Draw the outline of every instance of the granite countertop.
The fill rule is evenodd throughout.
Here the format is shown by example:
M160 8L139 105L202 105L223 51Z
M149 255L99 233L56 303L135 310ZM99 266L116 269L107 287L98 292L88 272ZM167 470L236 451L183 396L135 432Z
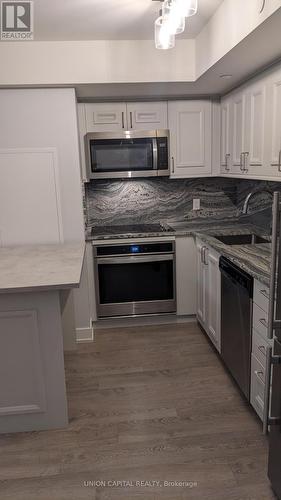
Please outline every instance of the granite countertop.
M165 225L167 225L174 230L170 232L142 233L133 235L126 233L115 235L102 235L97 233L92 234L92 228L88 228L86 236L87 241L95 241L99 242L114 239L158 237L163 237L194 236L199 237L203 242L207 244L258 280L269 287L270 271L271 248L269 235L262 229L257 226L244 223L236 219L213 219L203 220L193 219L195 220L175 221L160 221ZM214 238L214 235L225 235L249 233L250 232L268 238L270 243L249 245L227 245Z
M84 243L70 244L14 246L0 248L0 293L4 293L37 291L44 291L54 289L67 289L79 287L84 256L85 247Z
M267 243L235 245L227 245L214 238L214 235L224 235L233 234L235 233L232 231L222 228L218 231L195 232L195 235L221 255L225 257L259 281L269 287L270 273L271 251L270 241ZM268 235L267 235L258 228L249 225L240 228L239 234L251 232L269 239ZM235 231L236 235L239 231Z
M124 226L124 232L117 234L113 232L112 234L106 234L99 233L97 228L90 226L87 227L86 232L86 241L105 241L115 239L144 238L151 237L184 236L192 235L197 231L219 230L222 228L229 228L229 230L239 230L242 224L236 219L211 219L199 219L179 221L178 220L172 221L159 221L163 226L169 228L169 231L142 232L133 234L126 232L126 226Z

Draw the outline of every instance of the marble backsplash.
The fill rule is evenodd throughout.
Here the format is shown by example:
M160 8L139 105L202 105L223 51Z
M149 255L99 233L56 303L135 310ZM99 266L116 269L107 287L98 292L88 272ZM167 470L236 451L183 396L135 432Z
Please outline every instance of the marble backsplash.
M242 216L241 213L244 201L248 193L257 189L266 187L272 190L281 190L281 183L223 178L181 179L174 180L165 178L155 179L123 180L98 180L85 185L86 221L86 226L152 223L161 221L186 220L212 218L225 220L239 217L253 223L269 227L271 215L271 198L267 193L258 194L251 199L248 216ZM192 210L193 198L200 198L202 208L198 211Z
M272 198L267 192L258 192L251 199L248 206L248 215L242 215L241 213L246 196L251 192L255 192L257 190L268 189L272 191L281 191L281 183L277 182L250 180L244 180L237 181L237 207L240 213L240 220L247 223L252 223L259 226L264 227L267 231L271 229L272 219Z
M144 179L115 181L99 180L86 185L86 202L87 226L100 225L121 225L159 222L161 220L176 220L213 217L214 218L232 218L237 216L237 192L235 183L230 179L219 178L191 179L184 179L174 180L163 178L157 179ZM200 198L202 208L198 211L192 211L193 198Z

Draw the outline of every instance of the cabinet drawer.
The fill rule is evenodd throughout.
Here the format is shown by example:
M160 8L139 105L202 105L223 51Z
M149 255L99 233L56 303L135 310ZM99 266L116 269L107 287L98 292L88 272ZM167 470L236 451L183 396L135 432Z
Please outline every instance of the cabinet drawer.
M265 339L269 338L268 337L268 314L256 304L253 304L253 328Z
M265 384L266 370L264 366L260 363L256 357L252 354L252 372L263 385Z
M268 312L269 304L269 291L268 287L267 287L261 283L255 280L254 283L254 291L253 300L255 304L256 304L262 309L266 312Z
M263 421L264 406L265 388L264 380L265 374L265 370L256 358L252 354L251 375L251 391L250 400L251 404L260 418ZM263 374L261 377L261 372Z
M256 358L262 365L265 370L266 364L266 353L268 348L269 348L267 340L262 337L258 332L253 329L252 340L252 353Z

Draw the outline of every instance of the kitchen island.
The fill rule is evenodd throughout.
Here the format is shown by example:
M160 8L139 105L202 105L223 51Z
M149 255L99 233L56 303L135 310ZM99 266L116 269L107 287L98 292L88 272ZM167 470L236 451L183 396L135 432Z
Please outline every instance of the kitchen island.
M63 343L74 337L74 316L71 289L79 287L84 255L84 243L70 244L5 247L0 249L0 433L17 432L57 428L66 426L68 422L64 367Z

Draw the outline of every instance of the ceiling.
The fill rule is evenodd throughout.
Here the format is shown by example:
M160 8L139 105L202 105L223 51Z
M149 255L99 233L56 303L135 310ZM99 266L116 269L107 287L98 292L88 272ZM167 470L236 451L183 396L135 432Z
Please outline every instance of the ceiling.
M102 40L130 40L153 39L154 35L153 28L153 22L157 18L161 3L157 1L147 0L35 0L34 7L35 24L34 29L34 41ZM187 27L181 38L194 38L201 30L208 20L212 16L223 0L199 0L199 9L197 15L189 18Z
M281 17L281 8L273 16L269 17L266 21L244 39L199 78L193 82L149 83L137 84L111 84L77 85L76 89L78 100L82 101L111 100L138 100L138 98L154 99L161 98L177 99L190 97L217 96L223 95L264 69L275 63L281 64L281 39L280 35ZM231 74L233 78L227 79L219 77L226 74Z

